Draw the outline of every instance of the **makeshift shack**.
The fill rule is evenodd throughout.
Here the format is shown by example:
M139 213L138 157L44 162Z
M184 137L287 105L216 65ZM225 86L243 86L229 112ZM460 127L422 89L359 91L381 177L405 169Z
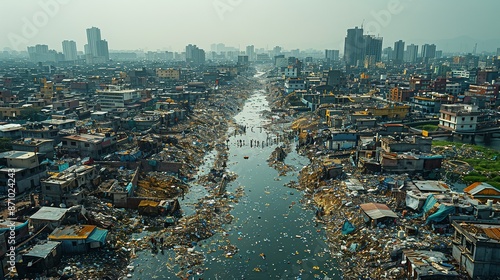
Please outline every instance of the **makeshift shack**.
M50 207L44 206L39 209L36 213L29 217L30 225L36 231L37 231L46 225L48 230L53 230L61 225L65 217L66 213L69 210L64 208Z
M160 203L156 201L147 200L143 200L139 203L138 208L138 210L140 214L145 215L158 215L159 211L159 205Z
M91 225L73 225L69 226L61 227L55 229L48 237L49 240L58 241L62 242L62 250L64 254L72 254L85 253L92 249L101 247L106 244L106 239L108 232L108 230L101 229L95 226Z
M447 263L448 259L444 253L435 251L411 250L403 250L403 257L402 264L405 265L407 273L407 279L435 280L448 279L458 279L458 274L453 265Z
M365 222L371 224L372 226L376 225L380 223L387 224L392 223L398 218L397 214L390 210L388 206L384 204L376 203L367 203L365 204L361 204L360 206L363 218Z
M34 246L26 253L22 255L22 261L15 264L18 272L33 273L38 273L38 274L46 272L60 263L62 255L62 247L60 242L52 241L47 241L42 244L38 244Z

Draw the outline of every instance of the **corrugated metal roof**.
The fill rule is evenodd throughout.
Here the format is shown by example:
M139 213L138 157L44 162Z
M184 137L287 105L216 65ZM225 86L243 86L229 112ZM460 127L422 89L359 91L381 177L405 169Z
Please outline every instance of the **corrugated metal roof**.
M29 218L32 220L39 220L56 221L60 220L64 216L68 209L62 208L52 207L48 207L46 206L41 208Z
M24 254L24 256L36 257L41 258L46 258L58 245L59 247L60 242L52 241L47 241L46 243L42 244L38 244L33 247L28 253Z
M69 240L67 239L74 240L87 239L96 228L96 226L92 225L85 225L81 226L75 225L71 225L73 226L69 226L57 228L49 235L49 239L52 240Z
M361 208L370 218L375 220L378 219L385 217L398 218L397 214L395 213L391 210L385 204L373 203L368 203L364 204L359 205Z
M494 239L500 241L500 228L496 227L498 228L485 228L483 229L485 233L489 238Z
M496 188L487 183L483 182L477 182L464 189L464 192L468 193L472 195L475 195L483 191L484 190L489 189L494 191L500 194L500 191Z

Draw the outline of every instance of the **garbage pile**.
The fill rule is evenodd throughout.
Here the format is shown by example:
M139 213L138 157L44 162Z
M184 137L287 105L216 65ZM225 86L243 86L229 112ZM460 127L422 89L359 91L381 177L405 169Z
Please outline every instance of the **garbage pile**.
M173 176L165 174L161 172L151 172L147 174L143 174L142 178L139 179L137 188L134 194L138 197L152 197L160 199L171 199L180 196L184 196L184 194L188 192L188 185L184 183L177 178Z

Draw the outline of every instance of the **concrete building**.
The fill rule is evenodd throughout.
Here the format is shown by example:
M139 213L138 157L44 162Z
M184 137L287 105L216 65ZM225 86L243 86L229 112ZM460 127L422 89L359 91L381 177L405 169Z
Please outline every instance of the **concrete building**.
M76 42L71 40L64 40L62 43L63 52L65 60L66 61L76 61L78 58L77 51Z
M160 68L156 69L156 76L159 78L173 80L177 81L180 79L181 75L181 70L179 69L168 68L166 69L165 69Z
M452 253L454 258L459 264L461 269L464 269L472 279L486 278L491 279L500 277L500 224L496 223L461 221L453 221L452 225L455 229L455 233L452 242L453 246Z
M72 135L61 138L61 151L73 155L77 155L81 157L90 157L95 159L99 159L108 153L114 152L116 148L117 138L108 134L80 134L78 135Z
M478 107L473 105L455 104L446 104L441 106L439 122L439 127L446 130L450 131L459 132L473 132L476 130L478 122L478 117L480 113L477 108Z
M141 93L137 90L128 89L130 90L124 90L119 87L113 86L109 86L108 89L97 91L98 98L98 102L100 105L102 111L112 111L120 108L129 109L133 109L134 105L141 99Z
M84 189L95 187L98 183L98 173L95 167L84 165L78 166L74 165L59 173L57 173L48 178L41 181L41 185L42 199L47 203L57 205L63 203L67 206L79 205L84 197Z
M426 153L431 153L432 139L431 137L409 136L404 138L389 136L386 137L381 137L380 141L381 143L381 147L384 151L388 153L392 153L409 152L413 150L417 150Z
M418 54L418 45L411 44L407 46L406 54L406 58L405 61L411 63L415 63L417 62Z
M12 142L12 150L31 152L36 153L44 154L47 158L52 159L54 158L54 140L49 139L22 138L24 139L17 140Z
M348 29L346 38L345 36L344 49L344 61L347 66L354 66L361 65L364 60L365 54L365 46L363 34L363 28L356 27L353 29Z
M400 64L404 62L404 52L405 42L401 40L397 41L394 44L393 60L395 64Z
M305 90L306 86L306 81L302 79L296 78L288 78L285 82L285 93L288 94L289 94L294 91L301 90Z
M46 163L40 164L38 154L33 152L17 151L7 151L9 152L0 153L0 172L0 192L6 193L12 184L16 187L16 193L22 193L31 188L33 188L39 185L42 178L46 177L47 173ZM14 178L11 177L14 172Z
M36 213L29 217L29 221L30 225L34 230L35 232L46 226L50 233L50 231L61 226L69 209L65 208L52 207L42 206Z
M429 60L427 59L431 59L435 58L436 54L436 45L434 44L424 44L422 47L422 53L421 55L425 62Z
M399 102L409 102L414 95L414 91L412 90L408 87L404 87L398 86L400 87L395 87L390 90L390 95L388 96L390 101Z
M86 29L87 37L87 43L85 51L87 63L90 64L102 63L106 63L109 59L109 53L108 44L106 40L101 39L101 34L100 29L96 27Z

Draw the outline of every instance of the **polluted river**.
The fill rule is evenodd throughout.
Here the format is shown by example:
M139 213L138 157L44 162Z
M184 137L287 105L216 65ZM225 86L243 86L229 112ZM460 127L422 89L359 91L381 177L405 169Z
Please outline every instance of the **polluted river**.
M309 160L295 152L294 143L284 162L293 169L284 176L268 164L267 160L276 147L282 144L275 135L283 131L269 131L263 127L270 122L261 112L271 109L261 84L256 80L256 87L242 109L234 118L235 125L245 128L245 132L240 133L233 129L228 130L227 164L226 171L237 175L236 179L228 184L225 190L229 193L235 193L237 189L243 189L243 195L235 202L230 204L230 213L234 218L211 237L193 244L193 250L203 254L204 260L201 269L192 270L171 265L175 255L171 249L154 254L149 250L140 251L131 263L135 268L129 277L133 279L180 279L176 274L180 270L190 270L186 279L341 279L335 259L331 255L328 246L325 242L325 234L322 224L316 223L314 208L305 202L302 192L284 186L291 181L297 181L298 174L302 167L308 164ZM180 204L185 216L193 215L196 202L208 194L203 185L194 183ZM208 172L217 154L215 150L205 156L204 164L200 166L198 176L202 176ZM232 253L221 250L221 246L230 245L235 247ZM133 238L147 238L146 232ZM261 79L256 75L255 80Z

